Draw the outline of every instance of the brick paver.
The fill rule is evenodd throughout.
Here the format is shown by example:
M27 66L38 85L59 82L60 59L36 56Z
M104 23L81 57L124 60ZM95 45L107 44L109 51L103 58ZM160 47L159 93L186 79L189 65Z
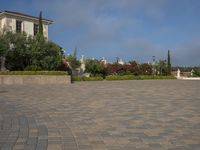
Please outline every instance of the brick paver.
M50 85L38 86L34 85L24 86L0 86L0 149L7 150L11 149L18 150L26 149L31 150L129 150L200 150L200 81L161 80L146 80L144 81L122 81L80 82L70 85Z

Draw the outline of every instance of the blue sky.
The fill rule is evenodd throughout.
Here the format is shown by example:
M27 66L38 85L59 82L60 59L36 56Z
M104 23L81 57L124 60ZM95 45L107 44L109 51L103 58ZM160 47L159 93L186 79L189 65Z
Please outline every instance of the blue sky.
M78 57L83 54L87 57L93 57L98 59L104 57L113 62L118 57L126 61L131 60L135 60L141 62L152 62L152 56L156 56L157 60L162 59L167 57L167 50L170 49L173 65L189 66L200 65L200 1L198 0L8 0L0 0L0 10L6 10L23 12L31 15L38 16L41 10L44 18L52 19L55 22L49 26L49 39L55 42L61 46L66 50L66 53L72 53L76 46L78 49Z

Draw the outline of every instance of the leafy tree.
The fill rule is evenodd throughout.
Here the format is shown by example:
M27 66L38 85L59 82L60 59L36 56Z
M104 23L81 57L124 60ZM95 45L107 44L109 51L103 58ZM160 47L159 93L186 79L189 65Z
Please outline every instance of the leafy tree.
M157 69L158 72L159 70L159 75L167 75L168 73L168 69L166 64L166 60L159 60L159 61L156 67Z
M140 71L142 75L152 75L152 65L147 63L144 63L140 65Z
M42 16L42 11L40 11L39 18L39 34L43 36L43 29Z
M5 66L5 56L6 56L10 46L9 43L9 39L7 38L7 34L4 33L6 32L0 32L0 70L5 70L6 69Z
M66 56L65 60L66 58L66 60L70 65L71 69L75 70L80 67L81 64L79 60L78 61L76 54L77 56L77 49L76 47L73 53L73 55L70 55Z
M171 61L170 54L170 50L168 50L168 56L167 67L168 71L167 69L167 75L171 75Z
M44 70L55 70L58 66L62 64L62 60L64 56L63 54L64 54L61 47L54 43L50 41L46 41L44 37L39 34L34 37L35 38L29 39L30 41L31 56L32 56L30 61L32 62L30 63L32 66L36 66L41 68Z
M4 33L0 33L0 57L4 56L3 57L6 55L6 54L9 48L9 39L7 38L7 34Z
M9 39L9 43L10 47L9 50L6 55L6 68L10 70L56 70L63 62L62 60L64 56L63 53L62 48L56 44L50 41L47 41L44 37L39 34L33 37L29 37L24 33L11 33L11 32L7 34L7 38Z
M196 77L200 77L200 68L194 68L193 71L193 76Z
M86 72L88 72L92 74L92 76L102 75L103 73L103 64L97 60L93 60L89 59L87 60L86 61Z
M30 53L28 47L27 39L27 35L24 33L13 33L9 32L8 34L7 32L7 38L9 38L9 43L10 47L8 53L7 51L6 60L6 68L10 70L22 70L27 66L30 64L30 57L31 59Z

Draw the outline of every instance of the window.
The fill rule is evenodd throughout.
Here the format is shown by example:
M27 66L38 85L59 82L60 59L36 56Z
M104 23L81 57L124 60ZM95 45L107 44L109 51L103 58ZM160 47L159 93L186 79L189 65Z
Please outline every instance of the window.
M22 21L16 20L16 32L21 32L21 27Z
M38 24L34 24L34 34L35 36L38 32Z

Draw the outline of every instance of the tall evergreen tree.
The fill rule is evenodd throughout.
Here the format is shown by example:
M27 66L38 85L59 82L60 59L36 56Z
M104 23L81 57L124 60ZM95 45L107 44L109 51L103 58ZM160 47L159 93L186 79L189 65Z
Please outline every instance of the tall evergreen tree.
M171 75L171 61L170 50L168 50L168 60L167 65L168 71L168 75Z
M43 36L43 30L42 17L42 11L40 11L39 18L39 34Z

